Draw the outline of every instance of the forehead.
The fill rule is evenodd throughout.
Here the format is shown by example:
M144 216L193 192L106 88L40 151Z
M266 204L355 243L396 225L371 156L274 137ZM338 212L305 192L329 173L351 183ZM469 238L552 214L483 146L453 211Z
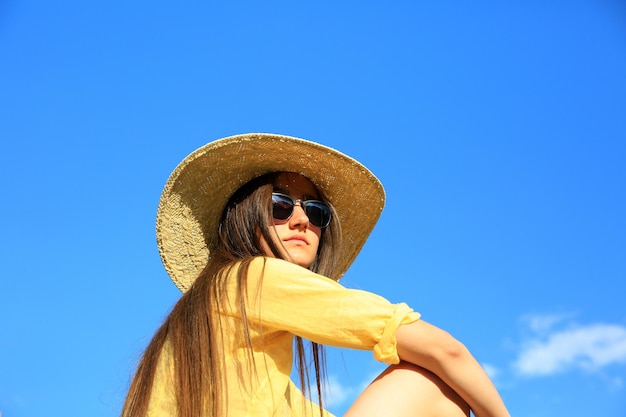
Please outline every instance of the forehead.
M281 192L296 198L310 197L315 198L319 198L319 194L314 185L309 179L299 174L283 172L278 175L275 182L274 187L277 191Z

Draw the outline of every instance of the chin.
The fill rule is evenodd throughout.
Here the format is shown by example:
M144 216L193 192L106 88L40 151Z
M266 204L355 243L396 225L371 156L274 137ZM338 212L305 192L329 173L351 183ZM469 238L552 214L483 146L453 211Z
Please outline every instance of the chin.
M295 261L292 263L294 263L304 268L309 269L313 263L314 262L299 262Z
M315 259L310 259L309 257L297 256L299 255L293 256L289 255L288 257L290 261L291 262L307 269L314 263Z

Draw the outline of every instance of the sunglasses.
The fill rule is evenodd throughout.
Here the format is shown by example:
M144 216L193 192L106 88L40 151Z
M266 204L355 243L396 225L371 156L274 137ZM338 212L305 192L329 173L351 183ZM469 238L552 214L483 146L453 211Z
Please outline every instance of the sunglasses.
M318 200L296 200L287 195L279 193L272 193L273 213L273 218L277 220L288 220L292 215L294 210L294 206L299 203L312 225L322 228L326 228L330 223L332 215L332 209L325 203Z

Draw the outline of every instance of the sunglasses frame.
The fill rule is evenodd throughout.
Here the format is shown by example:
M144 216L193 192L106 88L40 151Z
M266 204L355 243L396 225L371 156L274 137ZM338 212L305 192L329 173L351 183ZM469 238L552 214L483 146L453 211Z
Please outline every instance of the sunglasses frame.
M333 212L330 206L324 201L312 199L307 200L295 199L288 195L282 193L272 192L272 215L275 220L285 221L290 219L293 214L295 206L299 203L308 218L310 223L315 226L323 229L329 226L333 215ZM274 199L274 196L286 199L291 203L291 211L287 217L283 219L274 217L274 208L277 203ZM320 205L326 208L328 213L328 219L325 224L315 224L312 220L312 218L307 210L307 207L315 207L322 211L325 211L318 206ZM325 216L320 216L322 221Z

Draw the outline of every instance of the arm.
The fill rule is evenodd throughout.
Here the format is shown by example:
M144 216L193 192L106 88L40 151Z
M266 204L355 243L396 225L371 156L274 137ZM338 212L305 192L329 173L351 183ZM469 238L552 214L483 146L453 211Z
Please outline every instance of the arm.
M478 417L506 417L510 416L499 394L488 376L466 347L446 332L421 320L409 324L401 325L396 332L397 347L398 353L401 359L422 367L434 373L447 384L468 403L474 414Z

